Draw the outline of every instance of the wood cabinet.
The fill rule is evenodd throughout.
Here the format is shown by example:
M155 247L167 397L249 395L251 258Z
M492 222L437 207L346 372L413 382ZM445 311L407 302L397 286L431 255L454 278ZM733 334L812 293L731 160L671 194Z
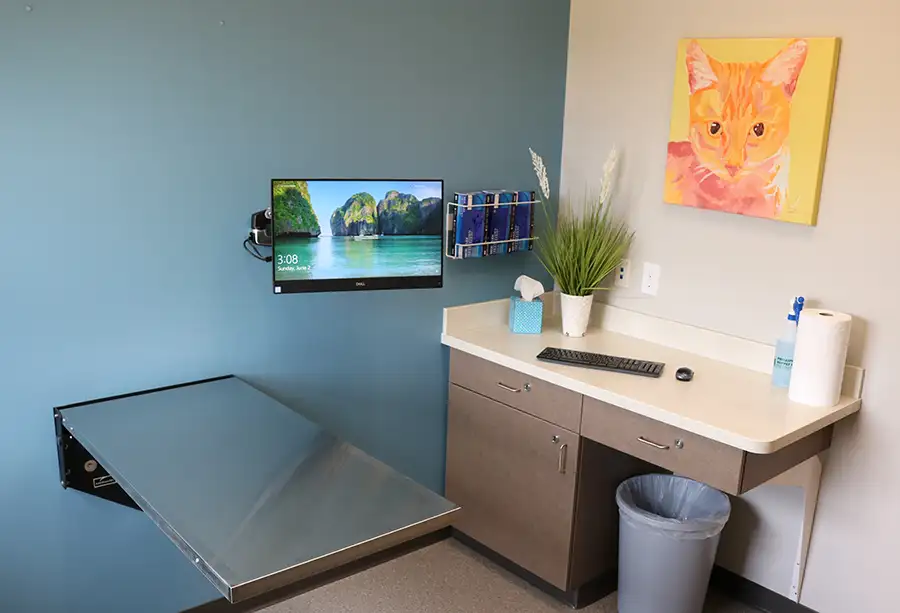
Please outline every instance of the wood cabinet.
M736 494L745 454L740 450L619 408L591 398L586 398L581 432L584 436L627 454L644 460L680 475L687 475L729 493Z
M445 496L462 507L453 527L489 550L561 591L560 597L576 607L586 605L615 589L618 548L618 511L614 494L619 484L631 476L653 471L650 465L580 435L582 396L548 383L528 380L525 376L454 350L451 354Z
M497 302L446 310L442 342L450 348L446 496L462 507L453 528L460 540L554 596L576 606L585 605L615 588L619 515L615 500L616 488L632 475L654 473L673 473L701 481L732 495L741 495L785 473L778 483L804 486L814 493L819 481L817 469L798 475L786 472L830 447L834 422L858 410L861 371L853 370L855 384L847 387L855 401L845 396L839 406L818 412L801 411L765 385L756 372L730 364L705 360L706 375L686 384L665 377L655 380L543 363L534 358L545 344L558 344L557 329L539 338L502 332L505 303ZM590 339L564 341L573 348L640 355L649 351L646 341L603 332ZM671 362L686 363L697 357L670 347L660 354ZM808 537L805 532L796 563L802 571ZM814 512L815 495L805 507L807 526ZM621 320L613 325L623 330L638 320ZM558 469L562 449L564 473Z
M675 473L703 482L732 495L741 495L828 448L831 443L833 426L817 431L771 454L761 455L748 453L744 451L588 397L584 399L581 432L582 436Z
M520 566L562 590L568 590L570 558L575 510L579 451L579 435L456 385L451 385L449 398L446 497L462 507L456 528Z
M526 413L575 432L579 432L582 418L582 406L583 398L581 394L526 375L522 373L479 358L454 351L451 357L450 370L450 380L460 386L518 409Z

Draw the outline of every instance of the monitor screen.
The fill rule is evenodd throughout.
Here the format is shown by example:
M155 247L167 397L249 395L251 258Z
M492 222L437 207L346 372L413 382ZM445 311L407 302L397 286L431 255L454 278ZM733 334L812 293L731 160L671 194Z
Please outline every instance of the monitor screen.
M444 229L443 180L274 179L272 183L273 269L274 291L279 294L299 292L442 287L443 266L442 241Z

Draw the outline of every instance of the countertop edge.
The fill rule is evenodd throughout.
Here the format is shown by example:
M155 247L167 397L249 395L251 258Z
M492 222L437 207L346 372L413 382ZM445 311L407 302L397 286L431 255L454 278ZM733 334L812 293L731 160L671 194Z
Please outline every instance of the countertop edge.
M663 409L634 400L559 374L507 355L493 351L446 333L441 333L441 341L444 345L571 390L643 416L741 450L750 453L764 455L774 453L803 438L833 424L861 409L861 400L842 397L841 402L847 405L819 419L776 440L753 440L694 421L685 419Z

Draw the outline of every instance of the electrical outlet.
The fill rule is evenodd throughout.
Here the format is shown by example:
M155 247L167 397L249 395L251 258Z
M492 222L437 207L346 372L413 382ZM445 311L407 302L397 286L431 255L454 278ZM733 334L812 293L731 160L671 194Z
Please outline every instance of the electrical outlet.
M642 293L654 296L658 295L661 272L660 265L652 263L644 262L641 289Z
M629 288L630 269L631 261L627 259L623 259L620 264L615 274L616 274L614 283L615 287L624 288Z

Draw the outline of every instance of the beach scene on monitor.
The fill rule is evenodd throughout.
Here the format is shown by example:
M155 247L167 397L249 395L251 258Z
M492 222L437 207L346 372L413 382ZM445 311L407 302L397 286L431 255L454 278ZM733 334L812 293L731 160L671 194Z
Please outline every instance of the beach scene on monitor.
M273 182L273 216L275 281L346 279L417 276L437 276L441 274L442 243L442 182L396 181L279 180Z

